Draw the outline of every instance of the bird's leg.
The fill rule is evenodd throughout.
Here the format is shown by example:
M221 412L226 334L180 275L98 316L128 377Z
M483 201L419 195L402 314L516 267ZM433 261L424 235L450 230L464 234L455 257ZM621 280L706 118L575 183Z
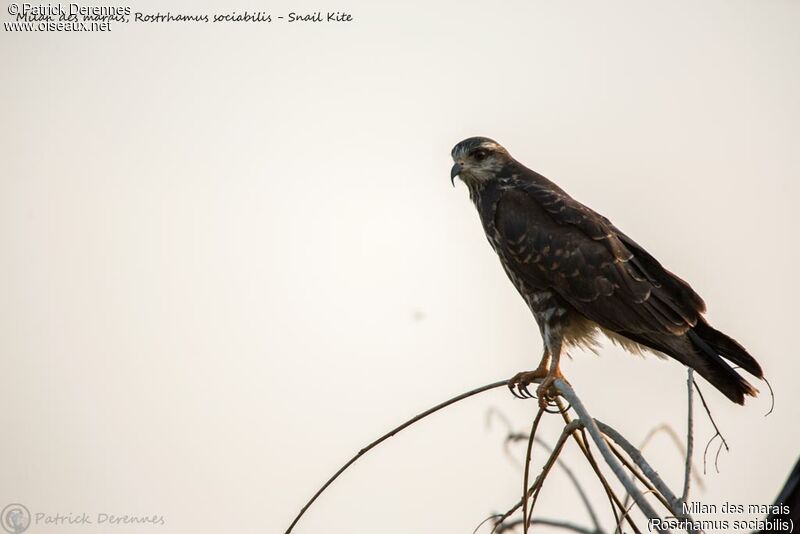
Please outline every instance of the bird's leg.
M551 349L553 360L549 370L537 389L536 394L538 398L540 407L545 409L550 401L554 399L558 395L558 391L554 387L553 382L558 378L566 380L560 369L561 340L553 341Z
M533 394L527 389L528 385L539 380L543 379L548 376L550 356L549 351L545 348L542 358L538 366L535 370L518 373L508 381L508 387L513 395L519 398L532 398Z

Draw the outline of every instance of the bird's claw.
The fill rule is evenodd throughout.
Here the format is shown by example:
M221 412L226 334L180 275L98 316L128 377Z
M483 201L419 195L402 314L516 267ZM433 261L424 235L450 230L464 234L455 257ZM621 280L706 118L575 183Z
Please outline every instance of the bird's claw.
M509 380L508 386L509 390L513 396L519 399L524 399L526 398L524 394L523 394L521 390L518 394L517 389L517 388L513 382Z
M547 376L539 385L536 391L536 395L538 399L540 408L544 410L552 403L559 394L554 385L555 376Z
M519 389L525 394L526 398L532 398L536 395L533 394L528 390L527 385L519 385Z
M555 378L565 379L558 369L551 374L547 369L541 367L533 371L518 373L508 381L508 387L511 392L516 398L523 399L537 398L540 408L546 410L549 406L553 404L559 393L554 384ZM528 388L529 384L539 382L534 394Z
M537 389L537 394L532 393L528 388L529 385L547 376L546 370L538 369L534 371L522 372L518 373L508 381L508 387L511 392L516 398L523 399L527 399L534 398L538 396L539 389Z

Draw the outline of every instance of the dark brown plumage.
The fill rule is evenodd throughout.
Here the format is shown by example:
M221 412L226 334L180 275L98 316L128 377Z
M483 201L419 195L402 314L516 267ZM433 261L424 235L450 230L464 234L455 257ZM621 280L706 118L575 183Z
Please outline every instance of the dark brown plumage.
M745 395L755 396L758 391L728 365L727 360L759 378L764 378L760 366L739 343L710 326L702 316L706 309L704 302L687 283L667 270L643 248L614 226L610 221L574 199L551 181L514 160L503 147L488 138L477 137L464 140L453 148L451 179L459 176L468 188L490 243L498 255L505 271L530 308L539 326L546 347L542 362L536 371L518 374L511 382L522 392L533 380L546 379L539 390L540 398L547 397L547 383L560 374L558 364L563 346L593 346L596 333L601 332L631 352L649 350L667 355L694 369L735 403L743 404Z

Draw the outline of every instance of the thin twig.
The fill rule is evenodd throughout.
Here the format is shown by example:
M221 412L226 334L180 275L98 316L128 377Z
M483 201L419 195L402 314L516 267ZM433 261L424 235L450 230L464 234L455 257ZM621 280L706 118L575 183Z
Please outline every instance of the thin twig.
M527 518L528 486L530 466L531 456L534 439L539 423L544 412L544 408L540 407L536 416L533 421L527 446L523 480L523 490L522 494L523 508L523 518ZM528 530L528 523L524 521L523 526L524 534L527 534Z
M285 534L290 534L297 523L307 510L324 491L335 480L348 468L366 453L384 441L424 418L448 406L465 399L492 389L507 385L508 380L502 380L468 391L441 403L421 413L385 434L360 450L357 454L346 463L332 476L331 476L303 507L285 532Z
M687 411L688 409L687 424L686 453L684 481L683 491L681 497L681 502L687 502L689 494L692 468L693 442L693 380L693 369L689 366L687 381Z
M556 462L559 468L563 470L573 485L581 500L591 520L596 532L601 532L602 530L597 514L583 487L575 474L566 462L559 457ZM509 432L504 442L504 450L509 458L521 467L522 466L511 454L508 444L513 442L527 440L529 437L522 433ZM553 448L542 438L536 436L533 441L543 448L549 453L553 453ZM508 419L502 414L497 414L503 421L508 423ZM507 427L510 428L510 422Z
M567 438L581 425L580 421L574 421L564 427L558 441L552 451L542 471L537 477L532 486L524 492L522 499L503 514L491 516L498 518L493 528L492 533L498 528L520 508L526 506L527 500L543 483L553 464L557 458ZM528 515L523 511L525 518Z
M602 472L591 450L589 438L586 435L585 429L581 429L581 442L584 444L586 457L594 471L605 491L615 520L615 524L620 524L622 519L618 512L625 510L619 498ZM641 534L629 515L626 519L637 534ZM619 528L615 530L615 534L623 534L622 530Z
M582 427L581 421L573 421L564 427L562 433L553 449L549 458L531 489L533 493L533 498L531 504L530 514L527 515L523 514L523 517L530 521L535 505L544 483L545 479L549 473L559 456L567 440L578 428Z
M596 532L600 532L602 530L596 513L585 491L574 473L564 460L560 458L557 461L557 465L563 470L574 486L589 515ZM538 444L547 450L552 453L553 449L545 442L540 438L536 437L535 440Z
M715 421L707 404L700 388L696 381L693 381L694 386L700 398L704 408L711 423L715 430L715 434L708 442L704 450L703 461L703 473L706 474L706 459L708 450L712 442L718 437L721 439L721 444L715 457L715 469L719 474L718 463L718 458L723 444L727 452L730 450L725 438L719 429Z

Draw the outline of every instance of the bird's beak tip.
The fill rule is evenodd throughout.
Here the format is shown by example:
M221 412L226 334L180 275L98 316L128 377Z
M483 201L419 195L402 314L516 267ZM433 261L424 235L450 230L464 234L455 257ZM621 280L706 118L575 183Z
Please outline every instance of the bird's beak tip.
M452 185L455 186L455 185L454 181L456 176L457 176L461 173L462 169L462 168L461 164L457 163L455 163L451 169L450 176Z

